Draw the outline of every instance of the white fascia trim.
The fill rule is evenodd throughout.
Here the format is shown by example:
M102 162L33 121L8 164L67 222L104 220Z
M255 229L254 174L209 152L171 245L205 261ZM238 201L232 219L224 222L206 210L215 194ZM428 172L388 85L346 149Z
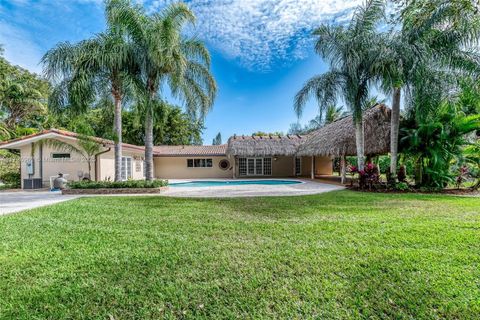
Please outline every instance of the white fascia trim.
M22 140L16 141L11 143L3 144L5 145L0 145L0 149L18 149L18 148L23 146L43 139L60 138L75 141L78 139L76 137L72 137L63 135L56 133L51 132L46 134L36 136Z

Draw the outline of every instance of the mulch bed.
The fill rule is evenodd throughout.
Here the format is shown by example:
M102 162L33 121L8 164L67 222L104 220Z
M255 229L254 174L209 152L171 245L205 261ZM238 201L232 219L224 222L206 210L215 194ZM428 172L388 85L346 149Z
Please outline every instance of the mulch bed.
M62 190L62 195L88 195L111 194L158 194L169 188L167 187L161 187L159 188L110 188L88 189L66 189Z
M426 191L422 191L414 189L404 191L396 190L392 189L382 188L362 189L357 186L347 186L347 189L354 191L360 192L381 193L404 194L447 194L452 195L475 196L480 196L480 190L475 190L467 188L468 189L446 189L439 191L434 191L430 192Z

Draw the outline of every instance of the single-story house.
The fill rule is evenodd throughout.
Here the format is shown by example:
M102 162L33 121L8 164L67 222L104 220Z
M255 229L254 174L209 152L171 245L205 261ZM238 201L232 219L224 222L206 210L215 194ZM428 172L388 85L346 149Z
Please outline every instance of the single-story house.
M264 136L236 136L230 137L227 144L198 146L155 146L153 151L154 161L154 177L160 179L238 178L257 177L287 177L304 176L312 178L318 175L331 175L333 171L332 161L334 156L350 155L354 131L347 127L352 121L351 117L347 117L324 127L308 135ZM87 178L99 181L114 179L114 141L92 137L88 138L100 145L99 151L87 158L73 149L83 150L78 142L84 138L75 133L63 130L51 129L41 132L0 143L0 149L15 149L20 151L22 188L29 189L49 186L51 180L61 172L66 176L67 180L79 180ZM144 179L144 147L122 143L122 165L121 170L123 179ZM389 145L389 114L386 106L380 106L367 114L368 118L376 119L374 144L379 147L374 152L384 152ZM48 143L52 141L60 141L76 148L65 148L56 144ZM322 149L322 145L328 145L327 149ZM325 140L324 135L329 137Z

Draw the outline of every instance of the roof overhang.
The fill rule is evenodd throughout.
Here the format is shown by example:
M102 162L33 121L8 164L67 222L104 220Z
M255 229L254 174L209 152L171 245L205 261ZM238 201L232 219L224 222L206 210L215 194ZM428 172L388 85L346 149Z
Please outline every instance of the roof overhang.
M42 140L47 139L60 138L68 140L75 141L77 140L77 138L59 134L54 132L49 132L47 133L33 136L28 138L22 139L8 143L2 144L0 144L0 149L18 149L23 146Z

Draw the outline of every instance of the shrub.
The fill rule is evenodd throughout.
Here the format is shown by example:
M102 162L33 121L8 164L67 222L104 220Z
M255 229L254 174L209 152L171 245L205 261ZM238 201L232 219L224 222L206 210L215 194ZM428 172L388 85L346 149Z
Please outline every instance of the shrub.
M403 165L402 164L399 168L397 175L398 181L401 182L406 182L407 177L406 172L406 167Z
M401 191L406 191L410 189L409 185L405 182L398 182L397 184L396 182L395 189Z
M379 183L380 181L380 176L378 166L374 165L376 164L369 163L365 166L364 170L358 171L359 175L359 184L360 188L364 188L368 187L371 189L374 185Z
M92 189L111 188L109 189L118 188L120 189L125 188L156 188L163 187L168 185L168 180L155 180L151 181L141 180L128 180L126 181L76 181L67 183L70 189Z
M6 150L0 150L0 182L3 182L2 189L20 188L20 183L21 179L20 172L20 157L16 154L9 152Z
M21 176L20 172L12 171L14 172L7 172L1 175L0 177L0 181L1 181L5 184L3 188L20 188L21 182Z

